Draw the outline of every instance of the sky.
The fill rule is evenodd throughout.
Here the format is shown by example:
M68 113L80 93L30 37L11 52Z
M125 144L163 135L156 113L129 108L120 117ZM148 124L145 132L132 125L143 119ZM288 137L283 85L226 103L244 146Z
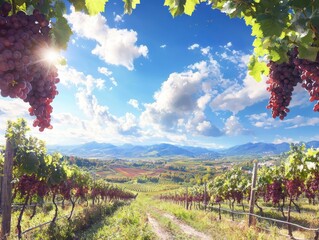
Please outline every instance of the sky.
M69 5L66 16L73 32L67 50L61 53L67 60L67 66L58 66L60 82L58 86L59 95L54 99L52 121L53 129L40 132L32 126L33 117L28 116L28 105L19 99L0 98L0 144L5 142L4 136L7 120L14 120L19 117L26 118L31 128L30 134L46 141L47 145L72 145L95 141L119 145L127 143L146 145L164 143L212 148L225 148L249 142L263 142L274 143L319 140L319 115L312 111L313 106L306 91L297 86L290 107L291 111L284 121L271 118L271 110L266 109L269 97L265 76L261 82L257 82L248 74L247 67L249 56L253 52L251 30L241 19L231 19L224 14L204 4L199 5L191 17L185 15L173 18L161 0L144 1L129 15L124 15L122 2L116 1L109 1L103 14L91 16L76 11Z

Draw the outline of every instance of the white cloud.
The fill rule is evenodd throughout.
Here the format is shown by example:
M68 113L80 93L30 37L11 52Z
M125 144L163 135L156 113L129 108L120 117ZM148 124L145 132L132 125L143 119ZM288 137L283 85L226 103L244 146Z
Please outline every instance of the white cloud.
M161 48L166 48L167 46L168 45L164 44L159 47Z
M313 117L311 118L298 115L296 117L289 119L283 121L288 125L292 125L286 128L289 128L287 129L303 127L308 126L315 126L319 125L319 117Z
M200 49L203 56L204 55L208 55L211 49L209 46L208 47L202 48Z
M110 77L112 75L112 71L111 71L105 67L98 67L98 71L102 74L103 74L108 77Z
M233 43L229 42L225 45L224 46L220 46L222 50L222 52L216 52L216 55L220 57L221 57L221 59L229 61L234 64L235 64L235 66L241 70L246 70L248 64L250 59L250 54L244 53L244 52L232 49L231 50L232 44Z
M306 117L299 115L295 116L295 117L283 120L275 119L271 117L269 117L267 113L262 113L260 114L255 114L248 116L248 118L252 124L253 126L262 128L267 129L281 127L283 127L287 129L297 128L309 126L315 126L319 125L319 117L311 117L313 118Z
M218 95L213 99L210 105L213 110L231 111L234 115L245 109L245 108L268 98L270 94L266 91L267 86L265 77L261 82L257 82L247 73L242 85L236 83L234 84Z
M226 48L227 46L228 48L232 46L232 44L233 43L229 42L226 44Z
M186 133L197 134L208 136L221 136L221 131L212 124L203 113L211 97L211 93L204 85L207 81L212 80L217 81L223 77L220 73L218 64L215 60L211 59L208 61L202 61L189 66L186 71L179 73L172 73L166 81L162 83L161 89L154 94L154 102L145 104L145 110L141 115L141 126L146 127L151 127L157 131Z
M58 66L58 70L60 81L60 83L66 86L75 85L73 86L81 87L85 87L88 92L91 92L96 88L100 90L105 88L105 81L102 79L98 78L94 78L94 77L90 75L86 75L83 73L78 71L74 68L66 66Z
M200 47L199 44L196 43L188 47L188 50L193 50Z
M249 116L248 117L248 118L253 126L266 129L274 128L278 127L282 125L282 121L277 120L271 117L269 117L267 113L262 113L260 114L253 114Z
M274 144L289 143L296 143L300 142L293 139L293 138L278 136L276 136L276 140L275 138L273 142Z
M244 134L245 135L250 133L251 131L248 130L243 127L239 121L239 118L233 115L234 116L231 116L227 119L226 120L225 124L224 131L226 135L235 136Z
M114 86L118 86L118 84L116 80L112 75L113 74L112 71L111 71L105 67L98 67L98 71L102 74L108 77L111 82Z
M124 22L123 17L122 15L118 15L118 14L114 17L114 21L117 22Z
M301 84L298 84L294 89L291 102L290 101L289 108L290 108L298 106L303 107L310 106L308 105L312 104L309 100L309 95L307 91L303 88L302 89Z
M106 18L99 14L92 16L87 15L82 12L75 12L73 8L71 8L71 13L65 16L70 24L71 24L73 32L82 37L96 41L97 43L95 47L92 51L92 53L98 56L108 64L119 65L123 66L130 70L134 70L134 65L133 63L135 59L142 56L147 58L148 52L148 48L144 45L136 45L137 39L137 32L132 30L124 29L110 28L107 24Z
M139 104L138 100L134 99L130 99L128 102L128 104L137 109L141 109L139 108Z

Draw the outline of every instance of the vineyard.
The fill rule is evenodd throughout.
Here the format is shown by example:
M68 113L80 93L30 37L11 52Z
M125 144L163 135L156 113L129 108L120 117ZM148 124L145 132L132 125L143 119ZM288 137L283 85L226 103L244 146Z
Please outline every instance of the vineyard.
M102 180L96 180L89 173L82 170L75 165L70 165L62 160L62 156L57 153L51 155L46 152L45 143L31 136L26 138L27 127L25 120L20 119L16 122L9 122L8 125L7 133L13 141L14 151L12 184L12 198L10 187L9 199L12 199L14 204L19 204L15 211L17 218L11 232L17 232L17 237L21 240L23 232L27 229L22 229L23 222L27 221L32 224L32 219L37 218L37 210L41 212L47 212L43 209L52 208L50 223L51 228L54 228L56 221L60 215L58 204L69 221L71 220L77 205L81 204L81 208L94 209L94 205L102 206L116 206L116 202L134 199L137 195L123 189L110 184ZM4 227L10 226L11 217L7 221L3 212L2 223ZM2 202L2 205L7 204L11 213L11 200L7 202ZM4 151L0 153L0 159L2 164L4 161ZM24 218L27 212L29 220ZM8 147L5 154L8 155ZM3 188L2 191L8 191Z
M18 0L0 0L0 97L21 100L29 105L24 111L33 122L32 126L41 132L53 129L53 102L59 93L57 84L64 81L77 87L74 97L79 108L70 113L57 114L57 122L64 127L64 117L75 122L73 132L85 129L86 135L76 141L94 137L98 133L111 136L111 142L173 141L197 145L201 141L211 147L208 137L226 138L232 136L248 133L245 124L269 130L267 121L276 119L284 120L289 114L293 117L282 122L286 129L315 126L319 121L290 112L292 107L303 107L313 102L313 112L319 112L319 0L274 0L270 1L250 0L165 0L164 4L173 18L182 14L191 15L201 3L230 17L243 20L251 31L253 51L249 61L243 52L231 49L233 42L218 43L226 52L214 55L209 42L184 46L187 51L198 48L203 59L186 64L186 54L177 50L181 43L174 47L176 56L185 56L185 61L155 59L155 50L149 59L148 51L155 46L136 45L147 34L134 32L134 25L124 25L123 14L119 15L114 11L113 22L103 16L107 0ZM319 148L306 148L306 144L291 144L291 150L284 155L284 161L279 157L267 166L258 166L258 160L241 163L230 160L224 154L197 148L196 153L186 149L162 147L162 152L154 150L132 156L151 157L140 162L134 158L122 159L83 160L80 168L73 157L48 152L44 141L30 135L26 120L20 118L16 121L8 121L6 130L1 126L6 143L0 149L1 239L177 239L281 239L285 237L292 239L319 239ZM156 77L167 75L165 82L134 86L122 80L121 84L127 88L119 90L116 95L111 90L119 85L115 79L128 79L133 76L113 68L97 67L92 75L83 72L73 75L84 76L85 80L64 79L58 67L77 72L66 60L58 57L58 52L67 48L73 30L76 35L72 40L73 45L87 51L81 39L96 41L96 47L89 52L113 67L121 66L137 75L140 68ZM269 100L265 107L271 110L272 119L263 112L253 113L248 111L244 118L238 113L256 102L264 101L264 93L258 93L246 81L250 76L259 82L265 76ZM109 94L101 103L110 102L112 96L122 96L124 104L115 108L126 113L122 117L111 114L115 107L102 106L94 94L99 90L105 90L104 79L95 79L95 74L102 74L114 84L109 89ZM160 74L148 66L150 62L163 63L180 62L181 73L176 69ZM94 22L101 25L88 34L80 31L67 13L81 15L85 28ZM217 72L230 66L219 66L218 57L223 61L237 62L239 74ZM123 0L125 13L130 14L140 4L140 0ZM174 44L158 39L154 40L161 50ZM309 99L296 105L292 100L299 101L301 89ZM140 62L137 69L133 66L137 57L145 57L149 63ZM156 85L161 87L151 97L145 94ZM112 57L108 55L115 41L117 45ZM85 21L93 16L98 17L88 25ZM191 24L184 20L190 26L201 26L196 21ZM83 112L88 119L77 118ZM166 35L155 33L156 26L152 26L155 36ZM237 96L248 98L242 103ZM136 109L123 109L127 104ZM83 55L75 59L87 61ZM307 132L309 140L316 136ZM215 159L225 157L222 164ZM286 140L292 137L276 135ZM137 90L144 85L143 94ZM89 70L94 64L82 67ZM229 98L233 102L227 110ZM209 105L213 114L207 114ZM206 20L205 25L216 20ZM134 98L143 95L143 100ZM133 150L127 150L126 157ZM301 124L289 125L296 121ZM188 33L184 28L180 33ZM112 34L117 37L107 39Z
M180 185L176 184L168 183L167 184L163 183L156 183L150 184L152 183L146 184L139 183L131 184L133 183L128 183L126 184L120 184L119 186L123 187L125 189L136 192L159 192L171 190L180 188Z
M319 181L318 163L319 149L306 149L304 145L292 145L286 161L279 166L267 167L261 167L258 171L255 188L251 191L251 174L239 168L235 168L218 176L203 186L196 186L161 195L160 199L182 205L187 209L202 209L213 208L217 210L219 215L219 221L221 218L221 209L231 213L232 220L234 220L234 211L239 209L243 212L252 205L255 205L260 216L272 216L279 220L286 220L288 227L288 235L293 237L293 228L291 222L305 224L304 228L311 228L314 233L313 237L318 240L318 224L317 213L318 209ZM249 201L251 192L255 193L254 201L248 208L245 200ZM229 211L225 210L225 206L229 206Z

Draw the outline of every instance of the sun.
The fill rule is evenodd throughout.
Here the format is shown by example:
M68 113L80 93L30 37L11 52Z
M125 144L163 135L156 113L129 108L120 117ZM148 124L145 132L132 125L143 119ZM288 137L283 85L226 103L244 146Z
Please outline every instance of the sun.
M59 53L56 49L51 48L47 48L42 51L43 60L47 61L48 63L53 64L57 63L61 57Z

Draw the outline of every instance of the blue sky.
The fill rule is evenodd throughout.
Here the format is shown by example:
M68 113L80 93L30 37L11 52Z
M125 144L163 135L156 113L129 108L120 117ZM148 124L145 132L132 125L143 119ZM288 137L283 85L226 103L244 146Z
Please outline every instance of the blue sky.
M307 93L300 88L296 88L291 105L291 111L285 120L273 119L270 111L266 109L269 96L266 90L266 77L259 84L248 75L246 66L252 51L253 39L250 35L250 30L240 19L232 19L204 4L200 5L191 17L185 15L173 19L162 1L143 1L131 15L123 15L123 5L110 0L103 15L89 16L69 8L67 18L74 33L65 52L61 53L67 60L67 66L59 66L59 76L61 81L58 85L59 94L54 101L52 119L53 129L41 133L36 129L32 129L30 133L46 141L48 145L57 144L78 144L90 141L106 142L119 145L124 143L143 144L151 144L164 142L185 145L215 148L228 147L249 142L270 142L274 143L319 140L319 135L316 131L319 123L318 115L312 111L313 104L309 102ZM33 119L27 115L28 106L20 99L13 100L0 97L0 135L4 135L7 120L22 117L27 118L31 127ZM3 136L0 143L5 141Z

